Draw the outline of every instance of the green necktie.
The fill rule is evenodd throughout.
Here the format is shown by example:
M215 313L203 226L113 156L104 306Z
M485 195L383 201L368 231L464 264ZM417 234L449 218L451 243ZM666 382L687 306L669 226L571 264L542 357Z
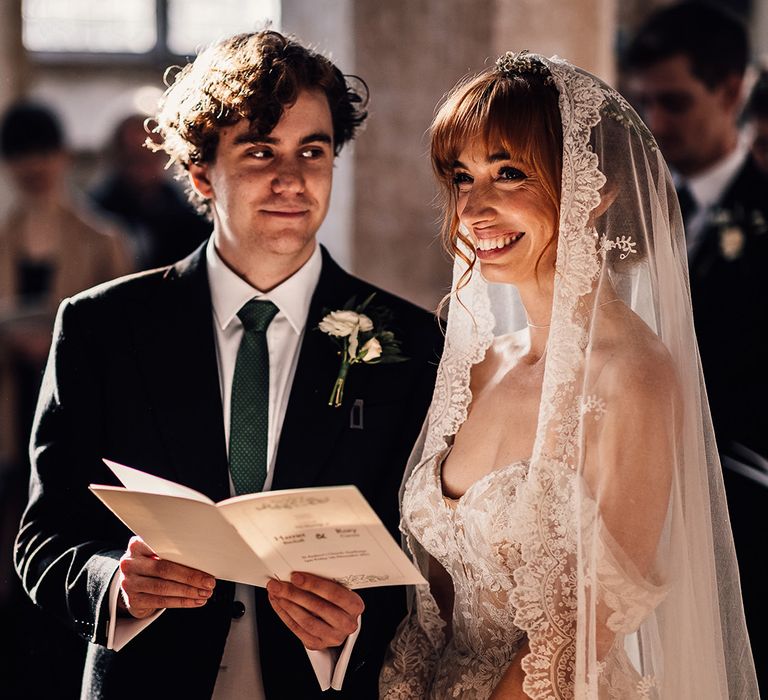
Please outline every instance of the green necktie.
M262 490L267 475L267 445L269 410L269 358L266 334L267 327L279 310L272 302L251 300L240 309L238 315L245 329L238 351L233 379L231 401L229 449L229 460L232 479L237 494L257 492Z

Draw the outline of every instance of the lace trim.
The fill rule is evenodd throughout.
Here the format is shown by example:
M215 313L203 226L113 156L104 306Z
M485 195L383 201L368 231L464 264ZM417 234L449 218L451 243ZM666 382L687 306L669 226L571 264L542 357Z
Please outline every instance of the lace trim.
M423 456L432 456L447 447L447 438L455 434L466 419L468 408L472 398L469 383L471 367L482 360L493 339L494 318L491 309L486 283L480 274L475 271L467 285L460 290L456 301L449 308L444 354L438 370L429 419L429 426ZM453 290L466 268L457 263L454 270Z
M529 481L521 491L518 515L524 565L513 573L518 585L511 598L517 609L515 623L527 631L531 653L521 662L526 673L523 690L535 700L572 698L575 678L575 626L577 601L574 466L569 460L576 452L579 436L578 383L588 338L589 318L587 305L579 305L582 297L591 292L600 270L596 230L587 226L589 214L600 202L599 190L606 182L589 144L592 127L598 123L605 96L597 84L589 77L554 59L550 67L560 95L564 145L560 235L549 347L558 349L548 355L542 391L539 425Z
M445 643L444 622L440 616L437 606L427 586L416 586L416 615L410 615L400 624L383 665L379 681L379 697L385 700L410 700L428 697L433 674Z
M662 602L669 592L669 586L654 585L642 577L631 564L626 567L621 564L613 549L618 547L612 539L599 518L597 504L587 497L584 504L592 513L591 521L596 529L590 529L589 535L590 541L594 536L596 547L596 574L598 590L598 598L610 608L611 612L606 621L606 627L621 636L633 633L639 628L644 619Z

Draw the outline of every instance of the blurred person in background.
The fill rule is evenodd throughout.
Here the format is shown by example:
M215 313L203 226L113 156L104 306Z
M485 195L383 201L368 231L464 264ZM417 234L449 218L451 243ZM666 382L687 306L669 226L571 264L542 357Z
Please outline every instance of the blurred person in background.
M12 563L12 542L26 501L29 470L27 447L36 399L50 344L55 309L62 299L78 291L129 272L128 255L117 236L100 230L73 202L68 191L69 157L59 119L45 106L22 102L10 106L0 120L0 155L17 195L8 217L0 225L0 497L2 517L0 533L0 612L5 639L13 641L11 655L4 655L3 687L12 697L24 697L49 696L54 688L60 697L75 696L85 646L62 626L47 621L30 603L14 573ZM29 674L30 669L53 654L51 674Z
M169 179L165 166L168 157L160 152L153 152L144 145L148 135L143 115L133 114L122 119L115 128L110 149L112 171L92 193L93 199L100 209L114 217L116 221L129 236L137 270L150 269L173 263L191 253L211 233L211 224L194 210L179 190Z
M768 175L768 70L763 70L755 84L745 110L744 119L752 134L751 154L755 163L762 171Z
M763 573L768 562L763 537L768 509L768 373L762 337L768 321L768 180L750 151L749 139L739 131L738 121L743 103L744 77L750 55L745 24L724 9L700 2L685 2L659 10L648 18L626 50L623 63L627 88L671 166L685 224L693 312L707 392L724 473L751 641L762 692L768 692L768 650L762 625L768 617Z

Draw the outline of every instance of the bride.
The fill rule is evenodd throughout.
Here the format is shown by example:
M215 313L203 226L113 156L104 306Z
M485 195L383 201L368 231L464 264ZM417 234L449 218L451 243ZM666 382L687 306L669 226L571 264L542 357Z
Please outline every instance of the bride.
M415 588L410 611L393 641L379 680L382 698L687 699L757 698L720 472L692 325L682 224L670 176L651 134L621 96L592 76L562 61L526 53L505 53L493 68L459 83L442 104L432 126L432 163L446 195L445 239L456 261L449 304L446 344L430 414L402 492L402 521L405 543L430 585Z

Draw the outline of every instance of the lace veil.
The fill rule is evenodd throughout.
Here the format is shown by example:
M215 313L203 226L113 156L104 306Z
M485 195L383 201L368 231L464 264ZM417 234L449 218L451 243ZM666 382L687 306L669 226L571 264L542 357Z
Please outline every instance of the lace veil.
M512 538L520 544L523 564L514 572L515 624L526 632L531 650L523 662L526 693L533 699L661 698L665 700L750 699L758 696L741 603L738 577L718 457L706 399L691 312L682 221L669 173L652 135L622 97L598 79L560 59L510 53L498 60L497 71L544 73L558 92L563 136L561 198L554 295L537 429L527 481L518 489ZM411 461L411 468L445 449L468 414L470 371L498 335L526 327L511 287L486 283L477 267L457 294L468 264L457 255L448 313L445 350L428 419ZM412 538L405 538L416 561L424 568L424 554Z

